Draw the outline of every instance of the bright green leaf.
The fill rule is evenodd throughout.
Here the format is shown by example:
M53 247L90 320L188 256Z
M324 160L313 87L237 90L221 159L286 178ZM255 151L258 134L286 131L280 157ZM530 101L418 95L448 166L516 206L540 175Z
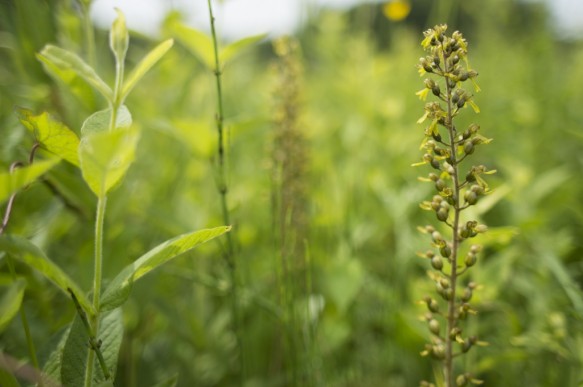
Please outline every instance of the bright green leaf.
M90 134L109 130L111 115L111 109L108 108L94 113L86 119L82 125L81 131L82 137ZM126 105L121 105L118 109L116 117L116 128L128 128L132 123L132 117Z
M265 38L268 34L261 34L257 35L246 37L232 43L223 48L220 53L220 63L224 65L247 48L252 45L260 41Z
M74 71L70 69L60 67L43 56L37 53L37 59L42 63L45 70L52 78L63 83L71 93L81 101L86 109L90 111L95 110L96 102L94 92L90 85L86 82Z
M168 39L157 46L144 57L131 72L124 83L121 94L122 96L121 100L123 101L135 86L140 79L160 60L173 45L173 39Z
M43 374L43 380L47 381L46 385L52 385L51 382L56 385L56 380L60 381L61 373L62 354L70 332L71 325L68 325L53 336L50 343L53 343L54 349L50 354L42 370Z
M24 294L26 283L25 279L19 278L11 284L7 290L3 292L3 295L0 299L0 332L2 332L7 325L18 312L20 308Z
M52 45L46 45L39 54L39 55L43 57L42 62L49 62L54 66L63 70L71 70L84 79L89 84L102 94L107 101L113 101L113 93L111 89L97 74L94 69L74 53Z
M69 297L69 288L74 292L84 310L91 315L95 314L94 309L92 305L76 283L52 261L35 245L26 239L15 235L0 235L0 250L8 253L39 272L52 282Z
M214 69L215 67L214 46L211 37L195 29L186 26L177 20L171 20L169 23L169 29L171 34L176 37L176 39L190 51L209 69Z
M4 201L17 191L27 185L30 184L60 161L57 157L49 160L36 162L29 166L18 168L11 173L5 172L0 173L0 203Z
M119 128L113 131L107 131L94 133L82 138L79 149L83 177L93 192L99 197L104 197L112 187L121 181L134 159L139 135L139 130L135 127L131 127L127 129Z
M122 270L111 282L102 295L100 310L110 310L122 304L127 299L128 293L128 289L134 282L161 265L169 261L201 244L230 231L231 226L223 226L210 229L205 229L181 235L165 242L159 245L145 254Z
M76 166L79 167L78 149L79 139L77 135L65 125L55 119L45 112L39 115L34 115L31 110L23 108L15 108L20 121L33 135L43 148Z

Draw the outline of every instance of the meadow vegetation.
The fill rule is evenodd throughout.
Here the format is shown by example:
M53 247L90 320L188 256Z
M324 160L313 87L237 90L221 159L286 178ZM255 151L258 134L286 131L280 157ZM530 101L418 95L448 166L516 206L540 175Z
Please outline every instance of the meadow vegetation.
M416 229L436 222L436 213L422 210L418 204L435 195L435 188L416 179L427 172L410 166L419 161L425 127L415 123L424 112L416 92L424 86L415 66L425 54L420 44L426 29L447 22L449 33L460 29L470 44L470 66L478 70L479 94L468 85L481 112L476 116L468 106L457 119L460 128L477 121L491 143L472 154L469 164L484 165L498 173L487 178L491 191L467 211L489 231L471 240L482 247L476 264L464 275L476 284L471 303L476 312L464 327L487 343L459 358L459 371L466 369L487 386L576 386L583 382L583 180L583 43L556 35L544 6L533 1L412 1L411 11L403 21L388 20L380 5L363 5L347 11L313 10L296 36L279 39L259 35L234 44L221 40L221 23L216 23L217 51L213 49L211 34L194 31L176 14L168 15L156 39L131 32L127 54L117 44L111 51L109 31L95 30L84 16L90 1L27 0L0 3L0 193L2 218L10 211L0 236L0 382L1 386L33 385L37 368L63 376L85 367L53 355L72 321L79 336L84 332L81 309L88 315L90 330L113 312L120 352L105 363L115 372L110 381L96 370L95 379L118 386L414 386L428 379L440 386L441 364L420 355L430 340L424 297L435 294L435 285L428 276L429 262L417 254L427 250L428 237ZM79 139L89 135L82 128L89 116L115 133L117 119L92 115L123 103L131 113L132 129L138 132L124 172L103 184L94 185L73 154L58 163L33 129L47 120L62 123ZM112 90L116 89L116 55L125 57L125 80L145 56L169 41L146 74L118 100L112 93L110 101L81 77L59 69L53 46L71 51L88 63ZM183 254L143 277L132 262L178 234L214 229L217 237L193 249L173 246L166 257ZM103 221L102 286L95 281L96 207L107 197ZM35 264L48 257L71 281L49 276ZM102 337L76 342L86 354ZM224 156L219 156L217 126L223 127ZM111 289L105 301L94 296L98 288ZM33 148L34 162L27 166Z

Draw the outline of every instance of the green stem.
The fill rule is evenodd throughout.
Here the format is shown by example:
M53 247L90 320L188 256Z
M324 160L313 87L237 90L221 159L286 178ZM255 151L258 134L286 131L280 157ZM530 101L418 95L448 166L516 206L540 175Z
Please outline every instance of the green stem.
M451 297L448 302L446 340L446 351L444 363L444 375L446 387L454 387L453 346L454 340L449 337L449 333L456 327L456 319L455 315L456 309L456 295L457 279L458 275L457 270L457 261L459 241L457 234L459 227L461 209L459 196L460 192L457 152L455 141L456 134L453 122L453 113L451 97L452 91L446 77L447 117L446 126L448 130L453 171L453 176L454 220L452 226L452 249L451 262L450 285L452 292ZM447 60L444 60L444 70L446 74L449 72Z
M95 67L96 63L96 54L94 32L93 27L90 16L90 2L82 1L81 0L81 4L83 16L85 45L87 59L88 63L91 67Z
M212 9L211 0L207 0L209 12L214 53L214 71L216 83L217 95L217 106L216 125L218 133L218 173L217 184L221 199L221 207L224 224L231 225L228 203L228 188L226 180L225 163L224 114L222 90L221 65L219 55L217 35L215 25L215 20ZM227 233L226 238L226 259L230 274L231 288L231 305L233 317L233 327L237 343L239 364L239 385L243 384L245 369L242 339L239 324L238 289L234 243L232 233Z

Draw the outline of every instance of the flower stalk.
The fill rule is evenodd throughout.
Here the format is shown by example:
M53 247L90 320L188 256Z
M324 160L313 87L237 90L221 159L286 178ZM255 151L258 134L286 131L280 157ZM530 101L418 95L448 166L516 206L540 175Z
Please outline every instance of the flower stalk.
M421 208L435 213L439 225L421 227L420 231L430 235L432 248L419 255L429 260L433 270L428 273L435 284L439 299L426 295L423 300L429 310L425 316L431 336L431 342L426 345L422 355L431 357L441 362L445 387L482 383L469 372L459 370L455 363L455 359L469 351L474 345L484 345L474 336L466 336L462 324L469 315L477 313L469 302L477 285L468 279L462 278L476 262L481 247L477 243L465 248L467 240L487 231L487 227L474 220L464 220L463 212L477 203L479 199L490 192L489 186L481 175L495 173L482 165L472 166L465 170L463 164L478 147L492 141L479 134L480 128L477 124L471 124L464 131L457 128L455 120L465 107L470 106L476 114L480 111L473 99L473 94L462 87L467 80L473 83L475 93L480 90L475 80L479 73L470 68L467 54L469 45L460 32L456 31L450 36L446 35L447 25L438 25L424 33L423 47L428 55L421 58L418 67L421 76L428 76L424 81L425 88L416 93L423 101L431 94L437 101L426 102L424 114L417 123L429 122L421 148L425 151L422 161L413 165L429 165L433 171L419 180L433 183L436 191L431 201L421 202ZM464 263L460 263L462 251L467 251ZM434 386L434 384L423 381L420 386ZM445 323L445 331L441 330L440 320Z

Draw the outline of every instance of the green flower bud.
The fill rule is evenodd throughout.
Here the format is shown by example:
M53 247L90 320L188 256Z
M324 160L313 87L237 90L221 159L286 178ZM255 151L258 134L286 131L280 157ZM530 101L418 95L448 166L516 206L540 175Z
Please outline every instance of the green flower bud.
M455 327L451 329L449 336L451 340L455 340L457 336L461 334L462 331L461 328L457 327Z
M432 352L431 350L432 356L436 359L440 360L444 358L445 358L445 348L443 344L437 344L432 346Z
M129 34L126 25L125 18L122 12L117 8L115 8L118 16L114 21L110 32L109 41L111 50L114 54L118 63L124 62L125 58L129 44Z
M439 281L439 282L442 287L442 288L447 289L450 287L450 283L448 279L446 278L441 278Z
M442 191L446 188L447 185L446 184L442 179L438 179L435 183L435 187L437 191L441 192Z
M426 296L424 300L425 300L426 303L429 310L434 313L438 313L439 311L439 306L438 302L434 299L433 299L428 296Z
M456 379L456 384L458 387L462 387L467 385L468 381L467 377L463 374L459 375L458 375Z
M473 294L472 289L471 289L468 287L466 287L461 297L461 299L463 302L467 302L471 300Z

